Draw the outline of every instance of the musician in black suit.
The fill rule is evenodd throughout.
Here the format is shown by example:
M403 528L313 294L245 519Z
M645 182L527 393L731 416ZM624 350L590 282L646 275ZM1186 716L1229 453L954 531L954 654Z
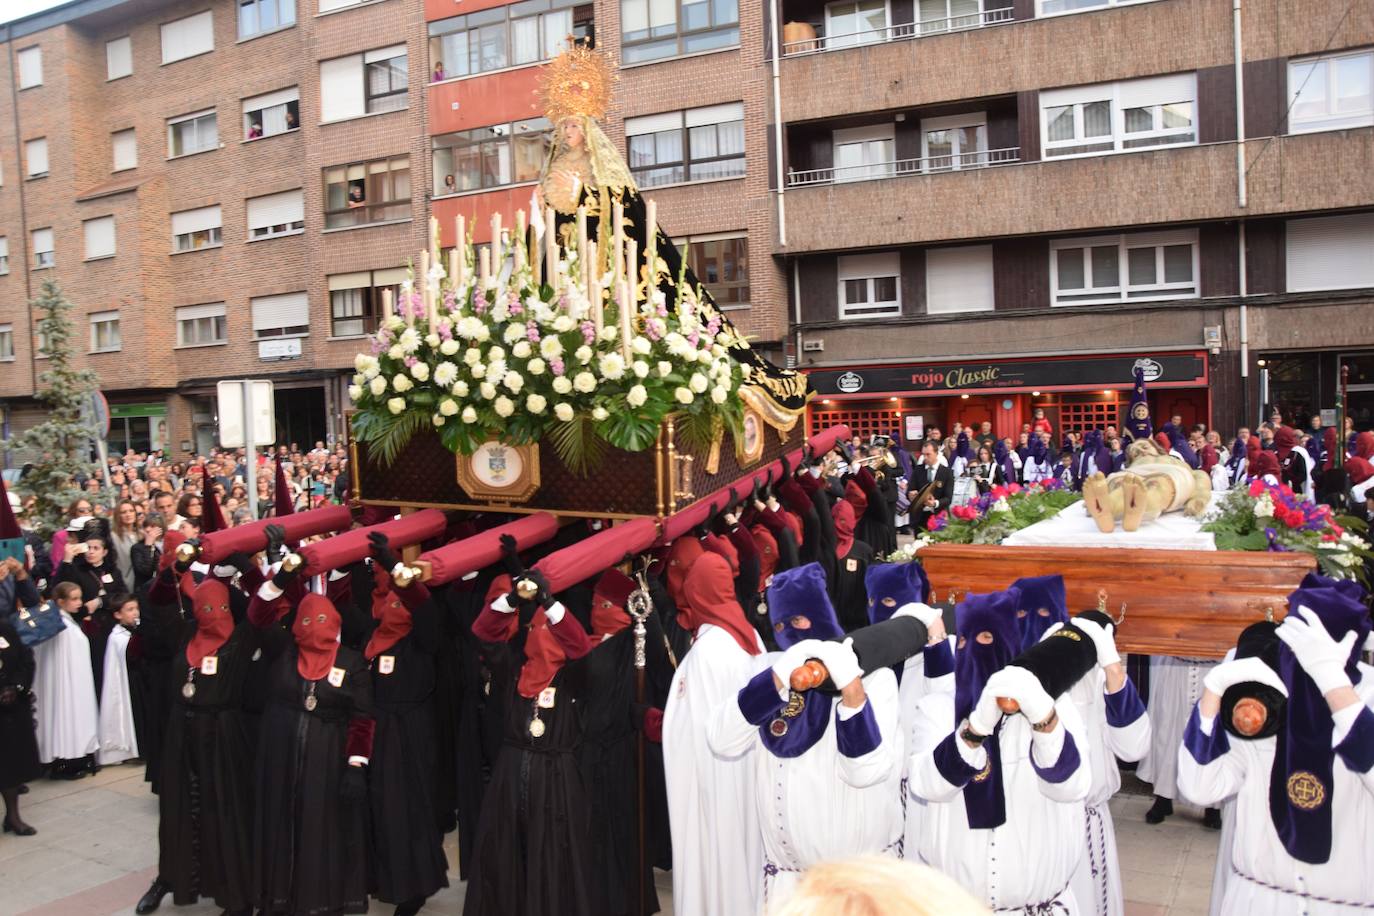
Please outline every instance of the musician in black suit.
M909 482L908 491L912 494L911 517L914 530L918 533L925 531L927 522L930 517L949 508L953 496L954 482L953 472L947 465L940 463L938 447L931 441L927 441L922 447L920 460L913 469L913 480ZM918 498L932 482L934 485L921 504L917 504Z

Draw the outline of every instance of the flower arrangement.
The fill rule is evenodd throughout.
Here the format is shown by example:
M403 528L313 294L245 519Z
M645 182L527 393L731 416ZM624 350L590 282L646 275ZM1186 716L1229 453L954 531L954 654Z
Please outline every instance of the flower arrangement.
M1246 485L1239 485L1226 494L1202 528L1213 533L1218 550L1275 551L1295 551L1309 553L1317 559L1321 571L1329 577L1366 579L1364 563L1373 556L1369 542L1355 532L1366 533L1367 527L1363 521L1351 517L1335 516L1330 508L1295 493L1285 484L1276 485L1257 479Z
M954 506L931 517L927 523L927 531L920 534L914 542L889 555L889 562L910 562L923 547L931 543L984 544L997 544L1012 533L1056 514L1082 498L1055 479L1048 479L1025 487L1015 483L995 487L966 505Z
M568 468L580 473L599 463L607 445L634 452L653 445L664 417L674 413L687 441L706 446L726 428L738 430L743 410L737 393L746 371L728 353L719 315L679 276L676 309L669 311L659 284L667 277L666 265L652 249L642 258L618 230L600 255L596 240L587 241L584 211L578 213L576 245L557 245L554 215L549 211L527 245L523 211L511 242L503 240L499 216L493 218L493 246L476 256L459 217L459 244L443 266L435 245L421 255L420 273L404 283L394 309L384 296L384 316L367 352L358 354L349 394L356 407L354 432L385 463L391 463L414 434L432 426L448 449L469 455L488 439L519 445L549 438ZM648 226L656 226L650 201ZM618 202L613 219L623 221Z

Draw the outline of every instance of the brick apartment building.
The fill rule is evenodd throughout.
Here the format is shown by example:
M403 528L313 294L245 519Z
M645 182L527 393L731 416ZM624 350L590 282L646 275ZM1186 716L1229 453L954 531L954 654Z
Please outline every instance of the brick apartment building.
M988 419L1009 434L1042 405L1066 428L1113 420L1139 360L1146 366L1157 411L1230 428L1274 402L1293 412L1332 407L1339 367L1350 366L1352 410L1367 425L1374 410L1374 8L1357 0L1242 0L1237 17L1229 0L653 0L203 0L79 0L7 27L7 91L0 91L0 231L10 267L0 284L0 420L26 426L37 372L25 299L52 273L70 295L116 414L111 442L204 448L213 441L214 380L230 375L274 378L282 436L303 441L341 432L344 380L359 337L375 324L380 292L421 245L431 213L451 246L458 213L485 243L490 212L528 208L549 129L533 95L538 69L570 34L593 42L620 63L618 95L606 127L700 276L760 349L808 369L819 390L812 424L846 420L862 433Z

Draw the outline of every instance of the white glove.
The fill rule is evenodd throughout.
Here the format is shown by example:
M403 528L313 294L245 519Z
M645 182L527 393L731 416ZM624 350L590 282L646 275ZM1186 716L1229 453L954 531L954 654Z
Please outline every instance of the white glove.
M821 641L813 639L807 639L799 642L784 651L772 666L772 672L781 683L784 690L790 689L790 681L793 671L803 665L809 658L820 658L817 648L821 645Z
M980 735L991 735L995 730L1003 715L1002 711L997 704L997 695L985 689L968 717L968 723L971 730Z
M1210 670L1204 678L1203 687L1220 698L1231 686L1246 682L1256 682L1264 684L1287 696L1287 690L1282 680L1274 670L1257 657L1247 657L1223 662Z
M515 613L516 608L511 605L507 599L507 595L504 592L492 601L490 606L492 610L498 613L507 614Z
M1016 700L1022 712L1031 723L1038 724L1049 718L1054 711L1054 702L1036 677L1027 669L1013 665L1009 665L990 676L984 689L984 696L991 692L994 697L1004 697Z
M894 612L893 617L909 616L917 619L929 629L935 621L942 620L942 615L940 610L921 602L911 602L901 606Z
M825 641L820 643L816 655L825 665L832 681L837 688L843 688L862 676L863 672L852 646L853 642L852 638L847 638L843 642Z
M1296 615L1290 613L1277 630L1277 635L1293 652L1302 668L1324 694L1338 688L1351 686L1351 681L1345 670L1350 658L1358 634L1353 630L1338 642L1332 638L1316 613L1305 606L1299 606Z
M1091 639L1096 649L1098 664L1102 668L1121 663L1121 658L1115 644L1112 631L1093 619L1087 618L1078 618L1072 621L1073 626Z

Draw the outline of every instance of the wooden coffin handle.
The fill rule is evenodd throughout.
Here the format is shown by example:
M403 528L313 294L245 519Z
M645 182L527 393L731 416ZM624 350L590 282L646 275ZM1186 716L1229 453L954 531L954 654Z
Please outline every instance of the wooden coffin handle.
M793 671L789 679L791 689L799 692L812 689L823 683L829 675L828 671L822 661L812 659Z
M1267 721L1268 711L1264 703L1252 697L1246 697L1237 701L1232 710L1232 723L1237 733L1246 737L1253 737L1263 731Z
M996 701L999 709L1005 714L1010 715L1014 715L1020 711L1019 702L1013 698L1007 697L999 697Z

